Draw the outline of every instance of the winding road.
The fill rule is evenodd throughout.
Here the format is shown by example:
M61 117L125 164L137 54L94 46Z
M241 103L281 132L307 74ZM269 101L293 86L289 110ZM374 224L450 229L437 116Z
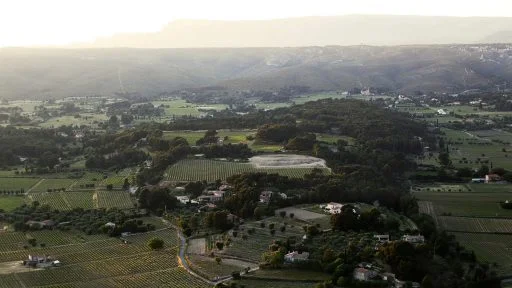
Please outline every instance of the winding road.
M197 278L213 286L220 283L232 280L232 276L228 276L224 277L217 281L212 281L196 273L191 269L186 260L185 255L186 249L187 247L186 238L178 227L167 220L163 218L159 218L168 226L171 227L177 231L177 235L180 242L179 248L178 259L178 264L184 268L188 273Z

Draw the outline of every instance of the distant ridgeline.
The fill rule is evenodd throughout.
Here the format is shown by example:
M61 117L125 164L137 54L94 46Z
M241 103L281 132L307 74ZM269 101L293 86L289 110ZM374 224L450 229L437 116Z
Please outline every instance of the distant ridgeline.
M149 49L36 49L6 48L0 50L0 69L1 97L11 100L20 99L35 99L39 100L64 98L73 95L91 95L110 96L123 91L123 97L130 98L156 97L173 91L210 86L224 87L230 91L265 90L273 92L294 85L307 86L313 91L348 91L355 87L377 87L404 94L436 92L457 93L470 89L492 89L512 78L512 61L509 44L474 44L468 45L378 46L339 46L283 48ZM272 94L259 96L265 101L277 98ZM408 26L398 24L386 32ZM411 39L420 40L425 39L414 33ZM38 75L38 81L33 81L33 75ZM450 27L463 20L457 19ZM457 36L464 34L457 29ZM440 34L437 26L435 36ZM478 24L480 28L490 26ZM214 42L219 42L216 34ZM342 33L344 38L348 30ZM149 44L156 41L144 41ZM448 43L453 43L453 36ZM332 32L327 37L332 38Z

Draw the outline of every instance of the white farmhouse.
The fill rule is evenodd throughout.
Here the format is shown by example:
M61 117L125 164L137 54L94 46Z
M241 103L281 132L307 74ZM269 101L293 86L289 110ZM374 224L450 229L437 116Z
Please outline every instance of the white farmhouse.
M420 235L404 235L402 238L403 241L415 244L424 243L425 239L424 240L424 236Z
M298 251L294 251L285 255L284 258L285 262L292 263L307 261L309 257L309 253L308 252L304 252L300 253Z
M333 214L335 214L340 213L343 206L343 204L338 203L334 202L330 202L325 206L325 210L330 213Z

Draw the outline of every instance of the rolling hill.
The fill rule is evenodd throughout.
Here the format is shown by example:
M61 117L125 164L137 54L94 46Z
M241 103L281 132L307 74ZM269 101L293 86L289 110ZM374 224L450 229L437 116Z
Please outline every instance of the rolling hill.
M356 87L380 87L402 92L425 91L458 92L468 89L487 87L512 80L512 48L506 45L436 45L430 46L340 46L281 48L213 48L189 49L134 49L122 48L100 49L45 49L5 48L0 50L0 98L13 99L39 99L91 95L112 95L117 92L136 92L143 96L151 96L180 89L217 85L233 89L276 89L292 85L306 85L315 90L340 90Z

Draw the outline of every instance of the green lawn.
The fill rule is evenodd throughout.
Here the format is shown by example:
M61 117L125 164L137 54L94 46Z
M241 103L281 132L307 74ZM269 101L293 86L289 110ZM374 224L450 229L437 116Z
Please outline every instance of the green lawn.
M164 105L165 116L192 116L196 117L200 116L203 112L201 111L210 110L217 110L217 111L226 109L228 105L220 104L201 104L189 103L185 100L181 99L174 99L176 100L158 101L154 101L150 103L156 106Z
M0 191L12 191L10 190L18 191L22 189L26 191L40 180L41 179L35 178L0 178Z
M11 211L20 206L25 203L24 202L24 197L22 196L0 196L0 210L9 211Z

